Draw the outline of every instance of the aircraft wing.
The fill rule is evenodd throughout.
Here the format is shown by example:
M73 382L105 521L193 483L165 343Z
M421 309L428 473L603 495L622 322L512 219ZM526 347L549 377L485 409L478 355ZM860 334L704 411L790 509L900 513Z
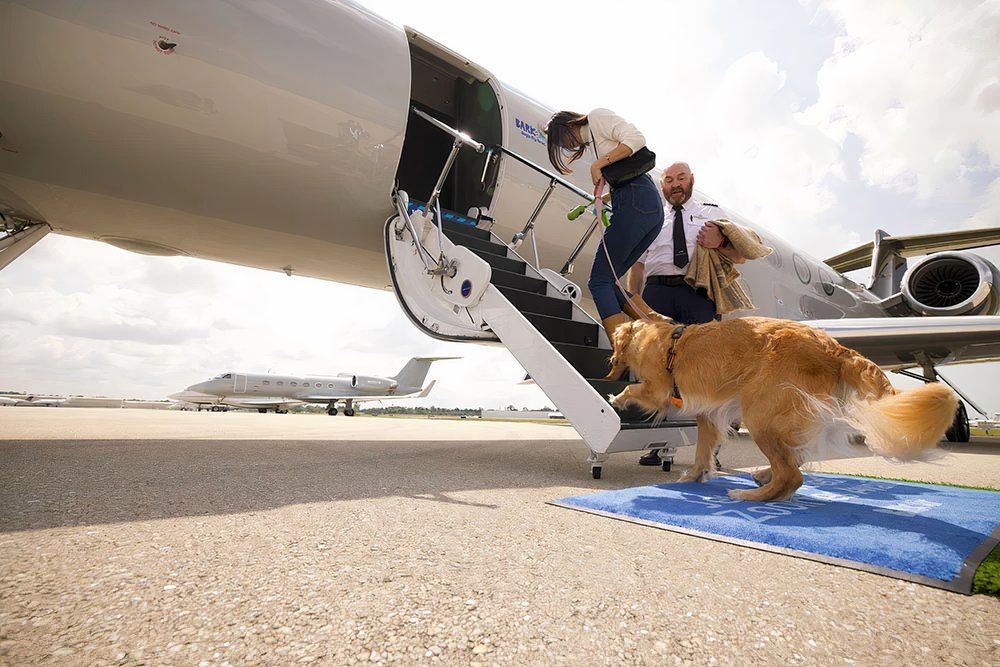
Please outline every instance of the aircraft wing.
M914 257L942 251L964 250L1000 244L1000 227L959 230L937 233L902 236L888 236L880 243L885 247L896 252L902 257ZM843 273L871 266L874 243L869 242L826 259L825 263L836 271Z
M226 404L241 407L272 407L280 405L298 405L304 401L296 399L277 397L265 397L243 396L231 395L224 398L219 402Z
M842 344L856 350L884 368L891 369L911 367L920 364L919 359L925 356L936 364L946 364L1000 361L1000 316L967 316L963 317L913 317L857 318L805 321L808 325L825 330Z

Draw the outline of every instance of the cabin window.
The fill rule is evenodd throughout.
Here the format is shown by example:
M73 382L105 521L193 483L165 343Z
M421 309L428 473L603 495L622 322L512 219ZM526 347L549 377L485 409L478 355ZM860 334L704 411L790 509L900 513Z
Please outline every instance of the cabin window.
M270 383L269 381L265 380L263 381L263 385L269 385Z
M320 388L322 387L322 383L316 383L315 386L316 388Z
M283 386L284 384L284 382L282 381L278 381L275 383L279 386Z
M334 384L333 383L329 383L331 384L328 384L328 388L332 389L334 388Z
M289 383L291 384L289 385L294 386L298 386L298 383L294 381L293 381Z

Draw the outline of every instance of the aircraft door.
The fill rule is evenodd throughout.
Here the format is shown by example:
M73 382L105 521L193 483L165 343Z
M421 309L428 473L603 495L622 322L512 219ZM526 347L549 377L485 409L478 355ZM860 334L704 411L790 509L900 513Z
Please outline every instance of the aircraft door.
M247 376L238 374L234 376L234 389L235 393L245 393L247 386Z

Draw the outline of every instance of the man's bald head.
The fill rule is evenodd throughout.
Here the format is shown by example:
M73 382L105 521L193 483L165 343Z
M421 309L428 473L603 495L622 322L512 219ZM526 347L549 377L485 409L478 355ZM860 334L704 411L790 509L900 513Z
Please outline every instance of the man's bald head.
M692 197L694 182L694 177L689 166L686 162L675 162L661 174L661 189L667 202L673 206L685 204Z

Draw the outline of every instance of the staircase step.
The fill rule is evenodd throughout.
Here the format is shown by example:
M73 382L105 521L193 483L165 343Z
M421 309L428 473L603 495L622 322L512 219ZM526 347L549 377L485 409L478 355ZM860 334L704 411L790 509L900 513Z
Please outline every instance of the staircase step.
M551 297L536 293L526 292L516 289L498 286L499 291L522 313L533 313L567 319L572 316L572 302L559 298ZM582 347L580 349L592 349Z
M499 269L510 272L524 275L525 271L526 263L520 260L512 259L508 257L502 257L498 255L471 247L469 249L488 263L495 269Z
M492 237L490 231L475 226L471 224L467 224L459 222L453 222L445 219L443 229L446 235L449 231L463 234L468 236L472 236L485 241L491 241Z
M491 282L498 287L507 287L526 292L541 294L545 294L547 287L546 281L528 276L494 268Z
M445 234L454 244L467 247L471 249L484 251L496 255L503 257L507 257L508 250L507 246L478 238L459 231L449 229L445 229Z
M558 352L585 378L593 378L598 379L604 377L610 370L609 358L611 354L611 350L604 348L589 346L576 345L565 343L552 343Z
M525 313L525 316L545 338L552 342L572 343L577 345L596 346L598 339L598 328L596 324L584 322L580 322L531 313Z

